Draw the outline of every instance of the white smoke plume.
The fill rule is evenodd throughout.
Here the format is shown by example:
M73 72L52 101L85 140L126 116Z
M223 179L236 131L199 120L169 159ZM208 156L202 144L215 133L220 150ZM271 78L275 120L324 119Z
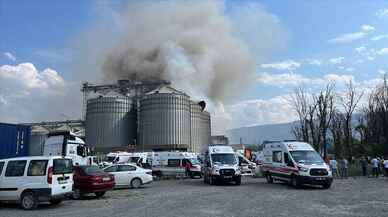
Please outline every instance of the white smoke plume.
M223 100L230 96L251 81L255 73L255 61L244 43L234 35L230 20L223 13L223 5L214 1L163 1L154 3L130 4L127 10L122 15L121 30L122 34L114 47L109 51L103 64L103 72L106 80L129 79L136 79L141 81L168 80L172 82L173 86L186 92L194 97L202 97L207 96L213 100Z
M119 79L134 79L142 81L166 80L172 82L173 87L185 92L195 100L204 99L214 105L221 105L230 101L240 94L255 80L256 66L275 50L284 46L283 32L276 17L268 13L258 4L242 3L227 12L224 1L182 1L174 0L172 1L149 1L129 2L127 8L114 15L114 20L118 31L105 31L98 28L87 35L86 41L87 47L83 52L88 51L94 58L98 52L95 62L103 82L115 83ZM85 74L92 74L96 77L95 67L81 66ZM90 63L90 56L82 55L80 62ZM215 120L214 125L224 125L225 120L219 121Z

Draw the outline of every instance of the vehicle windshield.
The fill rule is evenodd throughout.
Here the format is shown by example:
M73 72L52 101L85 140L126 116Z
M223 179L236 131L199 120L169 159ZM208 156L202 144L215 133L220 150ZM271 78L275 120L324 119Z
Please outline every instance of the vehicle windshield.
M216 164L236 164L236 158L234 154L230 153L226 154L211 154L211 158L213 163Z
M321 164L323 163L323 159L321 157L317 152L313 151L290 151L291 154L293 159L298 163L309 164Z
M191 164L194 165L198 165L201 163L196 159L190 159Z
M88 175L93 175L100 174L104 173L103 169L102 171L98 166L84 166L86 167L82 167L83 171Z
M72 173L73 171L72 160L68 159L54 159L53 164L53 174L55 175L59 174L63 174Z
M108 162L112 162L113 163L116 157L114 156L107 156L106 161Z

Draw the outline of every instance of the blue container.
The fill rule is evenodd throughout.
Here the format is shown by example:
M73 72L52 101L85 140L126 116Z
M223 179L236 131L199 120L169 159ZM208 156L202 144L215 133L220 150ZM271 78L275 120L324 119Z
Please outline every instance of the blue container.
M15 157L28 156L28 151L30 142L31 132L31 126L20 125L14 124L0 123L0 159L10 158Z

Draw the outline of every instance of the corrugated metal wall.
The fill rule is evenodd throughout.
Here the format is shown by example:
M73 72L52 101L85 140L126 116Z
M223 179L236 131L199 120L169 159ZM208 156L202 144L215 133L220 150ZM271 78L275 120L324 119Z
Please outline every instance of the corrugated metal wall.
M85 133L86 139L86 143L95 147L97 151L102 150L108 150L112 148L123 147L135 143L137 126L136 125L136 108L134 105L132 100L127 97L101 97L97 98L87 100L86 121Z
M188 96L184 94L174 93L155 93L145 96L140 102L139 129L139 149L143 148L148 150L153 149L189 149L190 143L190 101Z
M12 124L0 123L0 159L16 157L23 156L27 156L28 154L30 139L31 131L31 127L29 126L20 125Z

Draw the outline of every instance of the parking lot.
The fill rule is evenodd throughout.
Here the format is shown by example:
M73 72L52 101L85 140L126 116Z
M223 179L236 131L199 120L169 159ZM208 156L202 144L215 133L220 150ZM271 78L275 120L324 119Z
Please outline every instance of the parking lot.
M377 179L369 178L350 178L346 180L335 180L331 189L325 190L309 187L297 190L283 184L267 184L264 179L244 178L241 186L225 185L212 186L206 185L199 179L172 180L158 181L140 189L122 189L109 192L101 199L86 198L81 200L68 200L57 206L41 205L36 211L22 211L17 205L5 204L0 204L0 217L36 217L51 216L60 217L64 216L83 217L110 217L123 216L146 217L172 217L176 216L195 217L205 217L220 216L227 217L296 216L360 216L377 217L386 216L388 212L388 179L384 178Z

